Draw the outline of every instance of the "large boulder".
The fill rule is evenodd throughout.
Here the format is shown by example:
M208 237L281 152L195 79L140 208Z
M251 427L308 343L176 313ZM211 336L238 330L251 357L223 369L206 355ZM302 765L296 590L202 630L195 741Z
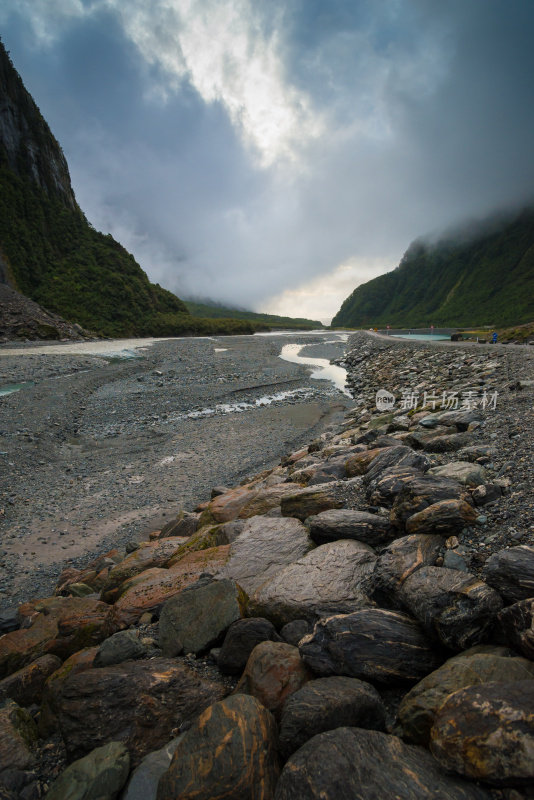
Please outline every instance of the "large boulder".
M483 413L478 409L473 409L461 410L444 411L436 415L436 419L440 425L455 427L458 432L467 432L473 424L483 421Z
M486 646L478 646L448 660L439 668L425 677L408 692L401 702L398 712L399 731L402 738L415 744L428 745L431 728L437 712L448 696L459 690L469 686L494 682L505 683L511 681L534 679L534 664L523 658L511 656L505 649Z
M486 476L486 471L482 466L469 462L458 461L434 467L429 469L428 474L440 477L453 479L464 485L475 487L484 483Z
M409 467L401 466L399 467L391 467L379 473L374 479L367 482L366 489L366 497L371 505L387 507L391 506L397 496L405 486L416 478L422 477L422 472L414 467Z
M373 448L371 449L357 452L352 455L346 460L345 467L346 473L348 477L354 477L365 473L373 461L375 459L382 453L385 448Z
M236 519L239 515L241 511L258 493L258 489L250 485L246 485L231 490L223 494L216 497L209 503L208 510L210 517L218 523L224 523Z
M365 512L345 509L333 509L310 517L306 520L306 524L309 528L311 538L318 544L322 544L341 539L354 539L375 546L383 544L389 541L397 535L396 530L391 525L388 519L377 515Z
M461 459L472 462L485 463L489 462L496 455L497 450L493 445L480 443L478 444L472 445L461 449L457 454Z
M315 486L324 483L344 479L347 475L345 465L346 459L346 455L341 455L337 457L329 459L314 469L310 467L312 474L307 483L310 486Z
M344 507L344 501L340 499L335 490L337 483L302 489L287 495L282 499L281 504L282 515L286 517L294 517L303 521L310 516L318 514L326 510Z
M286 763L277 786L275 800L384 800L391 797L400 800L490 800L490 793L462 779L451 776L441 769L429 753L422 748L405 744L396 737L381 732L348 727L342 727L316 735L303 745Z
M60 574L54 594L66 596L72 593L72 586L78 584L89 586L93 592L99 592L104 586L110 571L113 567L123 559L123 555L116 549L112 549L106 553L97 557L87 564L84 569L79 570L72 567L68 567Z
M30 627L17 630L0 637L0 677L4 677L46 654L53 654L63 659L84 647L97 644L124 626L114 609L104 603L92 598L55 597L51 603L33 604L33 612L29 618Z
M38 737L35 723L27 710L20 707L12 700L7 699L0 706L0 774L6 770L10 769L25 770L35 765L36 761L37 741Z
M193 535L197 529L200 515L182 510L179 515L165 525L161 530L158 539L172 537L176 537L187 538Z
M263 515L275 509L278 509L284 497L294 493L294 487L289 483L282 483L263 488L240 509L239 518L248 519L258 515Z
M364 480L365 485L377 479L386 470L391 468L408 467L414 468L423 472L431 465L426 456L420 453L416 453L413 449L404 445L398 445L393 447L389 447L382 451L378 455L371 463L365 473Z
M0 681L0 703L9 697L22 707L40 703L41 697L45 683L49 676L59 668L62 662L56 655L47 655L40 658Z
M467 433L462 432L458 433L440 435L430 439L424 444L424 451L432 453L438 453L453 452L465 447L471 443L472 439L471 435Z
M278 776L276 724L273 717L255 698L244 695L235 695L206 709L183 736L174 753L170 767L160 780L157 796L157 800L261 800L272 800Z
M96 800L114 800L126 782L130 767L130 757L126 746L120 742L111 742L106 745L95 749L90 754L70 764L52 784L47 794L47 800L86 800L94 798Z
M256 646L249 657L243 674L235 690L236 693L250 694L258 699L264 707L270 710L275 716L279 715L288 697L298 690L311 678L311 674L302 661L298 648L282 642L264 641Z
M99 648L95 646L91 648L86 648L70 656L47 680L44 687L38 724L40 737L46 738L57 731L59 725L57 717L56 701L61 695L61 687L64 681L72 675L91 669Z
M409 432L404 438L404 442L415 449L421 449L425 448L426 444L440 436L450 433L450 430L444 426L439 426L436 424L435 428L431 428L426 420L423 426L426 430L417 430Z
M229 540L227 536L225 526L220 524L208 524L202 526L177 549L164 565L168 568L172 568L184 559L188 555L196 552L212 550L230 544Z
M284 704L280 724L279 745L280 753L285 760L311 738L319 733L341 727L356 727L381 730L385 730L386 713L384 704L376 689L369 684L354 678L339 676L333 676L310 681L289 697Z
M479 579L463 571L452 569L429 566L425 566L415 572L404 582L400 591L400 598L405 607L418 619L426 633L437 638L445 646L453 650L464 650L483 641L496 622L496 616L502 607L502 600L495 590Z
M440 501L429 506L423 510L410 516L406 521L406 533L419 533L438 534L448 537L460 532L464 527L475 524L478 515L473 506L463 500L449 499Z
M369 608L345 615L332 616L317 623L313 633L304 638L299 645L301 656L308 667L318 675L342 675L389 684L419 680L438 666L442 660L414 620L399 612Z
M241 618L244 614L246 603L246 596L236 583L228 579L215 580L209 576L197 582L166 602L161 612L159 626L159 644L165 656L174 656L184 651L188 653L200 653L219 642L232 623Z
M177 563L168 569L152 568L142 573L121 586L119 599L115 603L115 608L121 620L127 624L135 624L144 613L158 614L165 602L196 582L204 574L216 574L225 564L229 555L229 546L219 546L185 554Z
M420 534L405 536L397 539L385 548L377 560L374 569L369 578L368 588L371 598L376 601L379 606L401 608L402 604L399 599L400 590L405 581L415 572L422 567L428 565L434 565L441 552L443 545L442 537L435 535Z
M371 604L363 586L376 561L376 555L370 547L360 542L349 540L341 540L318 547L265 582L255 593L249 602L249 613L255 616L264 616L279 627L295 619L313 619L330 614L346 613Z
M221 570L220 575L235 580L248 594L252 594L262 583L273 576L287 565L296 561L310 551L314 546L306 528L297 518L271 518L258 516L247 521L239 537L230 546L230 555L226 566Z
M492 586L509 602L513 602L534 597L534 546L520 545L496 553L488 559L485 570L485 579Z
M280 502L285 495L295 492L295 487L290 484L280 482L285 477L274 473L263 484L259 481L232 489L212 499L200 519L206 523L214 522L223 523L239 518L244 519L263 514L280 506Z
M496 785L533 785L534 779L534 680L504 683L490 683L466 688L451 695L438 711L431 732L430 746L432 753L441 765L464 776Z
M165 744L183 723L194 718L210 704L222 698L226 691L223 685L203 678L179 661L162 658L154 658L146 661L131 661L103 668L94 668L81 672L68 674L63 680L52 682L50 700L56 714L69 759L81 758L97 747L112 741L124 742L129 750L133 766L137 765L143 756Z
M441 501L448 500L465 500L467 495L464 487L456 481L426 474L416 476L403 482L402 487L395 498L391 513L391 521L399 527L404 525L408 518Z
M267 641L278 642L282 641L272 623L263 618L249 618L236 620L229 628L217 658L217 663L220 671L226 674L241 674L251 653L260 642Z
M530 660L534 661L534 598L529 598L518 602L502 610L498 616L498 620L504 639L526 656Z
M127 580L151 567L163 567L188 539L180 537L170 537L163 539L141 543L139 547L127 556L110 570L105 585L105 591L118 587Z

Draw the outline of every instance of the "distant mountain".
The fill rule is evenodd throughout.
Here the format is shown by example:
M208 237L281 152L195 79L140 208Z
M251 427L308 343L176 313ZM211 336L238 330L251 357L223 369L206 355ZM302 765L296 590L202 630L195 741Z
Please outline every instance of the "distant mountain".
M136 260L111 236L96 231L87 220L76 202L64 154L14 67L8 54L0 40L0 282L23 294L46 309L86 328L104 335L170 335L218 333L251 333L256 329L252 323L240 320L220 322L194 319L183 302L172 293L151 282ZM0 319L12 331L11 322ZM0 302L0 313L6 307Z
M390 325L394 327L463 326L488 325L500 326L515 325L534 320L534 208L528 208L512 216L493 218L474 226L467 225L433 243L420 239L412 243L396 269L359 286L344 302L332 322L332 326L366 327Z
M224 319L230 318L248 321L270 328L291 329L303 329L310 330L324 327L320 321L303 318L294 318L255 312L242 309L230 308L215 302L200 302L185 300L185 303L190 313L195 316L200 316L205 318Z

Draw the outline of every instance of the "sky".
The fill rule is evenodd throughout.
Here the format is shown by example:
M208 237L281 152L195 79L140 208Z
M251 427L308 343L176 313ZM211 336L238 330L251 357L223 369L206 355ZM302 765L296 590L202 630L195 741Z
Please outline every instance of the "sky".
M395 267L413 239L498 210L518 207L532 199L534 183L534 2L528 0L178 0L1 0L0 33L14 63L66 154L77 199L93 226L116 237L135 256L150 278L183 297L209 298L240 307L329 321L355 286Z

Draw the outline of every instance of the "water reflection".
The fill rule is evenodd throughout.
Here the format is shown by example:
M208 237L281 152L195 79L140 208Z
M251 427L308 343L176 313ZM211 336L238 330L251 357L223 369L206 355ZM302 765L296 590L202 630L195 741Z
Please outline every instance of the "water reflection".
M16 384L7 384L0 387L0 397L8 395L18 391L25 388L28 388L34 385L34 381L29 381Z
M347 373L345 369L336 365L330 364L329 360L324 358L316 358L298 355L305 345L299 344L288 344L283 346L279 357L291 363L293 363L315 367L311 373L312 378L320 380L328 380L332 382L338 390L350 397L352 396L345 385L346 383Z

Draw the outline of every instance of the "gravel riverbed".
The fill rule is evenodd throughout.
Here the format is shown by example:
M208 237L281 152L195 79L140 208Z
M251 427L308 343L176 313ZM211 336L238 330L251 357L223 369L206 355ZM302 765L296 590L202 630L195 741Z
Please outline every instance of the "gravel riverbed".
M466 458L484 465L489 481L496 479L504 480L505 488L500 500L483 505L484 522L478 526L477 538L461 537L461 547L472 571L478 571L491 554L504 548L520 544L532 545L534 541L534 493L532 483L534 472L534 347L515 345L483 345L469 342L427 341L409 341L359 332L350 338L347 348L347 358L342 362L348 369L348 383L359 407L374 408L376 391L383 389L395 395L397 412L405 405L407 413L415 413L410 405L413 400L421 407L426 393L430 404L439 410L443 401L452 403L456 395L457 408L470 405L482 412L480 427L474 433L473 443L489 447L489 455L464 454L461 449L431 454L435 466Z
M133 352L132 345L140 342L94 343L108 350L97 355L86 353L95 345L40 347L34 345L0 346L0 386L32 382L22 390L0 397L0 523L2 527L0 605L12 606L31 596L49 595L61 570L130 540L143 539L182 509L190 510L199 502L208 499L212 486L236 484L247 476L276 465L282 455L311 440L329 425L338 424L351 401L328 381L310 379L310 369L278 358L284 343L304 344L302 355L320 358L341 356L347 337L329 334L295 335L255 336L161 340ZM120 358L113 354L125 348L138 357Z
M81 566L63 572L54 597L20 606L15 630L3 637L2 668L12 697L28 706L41 732L28 770L6 772L8 788L26 786L24 797L41 797L55 779L70 781L67 765L77 753L92 753L96 742L126 738L134 754L152 753L167 738L192 729L169 701L159 705L157 726L132 727L132 709L154 706L142 683L147 673L171 684L178 674L209 681L225 695L235 687L239 670L227 669L225 658L241 659L237 699L251 693L266 703L279 703L269 678L272 665L302 679L302 660L316 677L364 679L381 713L374 724L387 733L361 733L393 747L370 782L398 788L398 768L414 777L414 790L446 780L455 797L459 778L450 772L445 746L432 758L421 749L415 765L401 740L427 746L442 737L443 697L478 691L494 706L475 723L462 705L453 709L455 729L487 737L476 725L490 726L494 740L476 764L488 786L471 785L477 798L520 800L534 797L516 778L532 771L521 717L531 706L531 650L534 501L532 486L534 423L533 348L402 341L361 333L349 337L331 335L159 341L129 360L66 350L61 355L0 351L0 390L8 383L32 383L0 400L4 498L3 581L5 604L51 594L61 567ZM309 376L309 368L278 358L286 343L291 357L336 359L353 397ZM55 675L35 705L22 677L35 670L44 646L73 659L68 670L46 663ZM339 765L319 752L306 760L304 769L332 786L324 796L337 797ZM416 689L430 681L430 711L435 722L423 742ZM336 691L324 700L325 737L337 736ZM235 581L249 594L246 619L237 605L226 620L228 600L237 598ZM198 771L192 758L192 781L200 786L217 779L217 768ZM202 512L174 519L180 508L191 509L222 483ZM276 790L281 795L294 770L288 761ZM122 551L91 565L93 557L114 545ZM470 666L478 643L482 682ZM96 647L75 653L83 632ZM355 756L367 771L372 749ZM59 736L48 711L59 708ZM302 711L309 705L295 690L293 700ZM220 730L214 730L212 752L219 752ZM160 724L167 725L163 738L151 739ZM131 700L116 705L117 687ZM521 680L518 701L511 680ZM264 630L256 650L257 623ZM294 758L307 758L303 747Z

